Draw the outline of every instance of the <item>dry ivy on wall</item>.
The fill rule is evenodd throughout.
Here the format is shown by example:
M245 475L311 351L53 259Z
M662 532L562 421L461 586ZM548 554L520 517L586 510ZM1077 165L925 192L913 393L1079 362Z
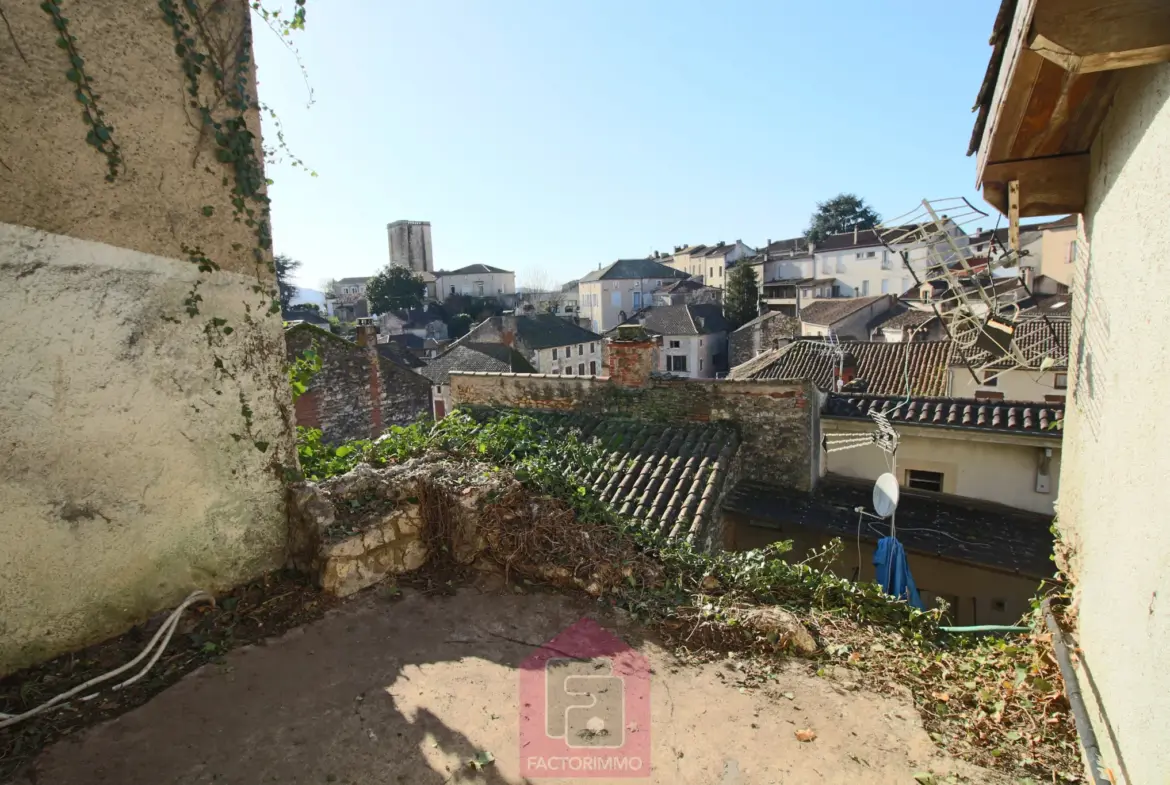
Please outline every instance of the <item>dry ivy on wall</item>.
M257 0L249 0L239 5L218 0L159 0L160 21L168 27L175 43L174 52L184 75L187 118L198 131L192 162L210 176L219 178L229 197L226 205L205 204L198 209L205 219L230 206L233 221L251 229L249 244L233 243L233 251L250 257L256 280L251 289L257 300L243 303L245 327L257 324L253 314L270 317L280 313L280 300L274 284L268 282L274 273L269 200L261 155L276 151L259 149L257 134L249 127L249 113L264 111L275 121L278 150L288 151L277 113L252 96L252 41L249 8L289 45L305 73L296 50L285 39L292 31L304 29L306 0L296 0L292 18L283 18L281 11L269 11ZM59 0L44 0L39 7L49 16L68 65L64 75L82 108L87 143L108 159L106 181L113 183L126 168L113 126L101 108L100 98ZM241 366L251 366L254 360L247 351L248 345L226 318L210 315L203 324L203 332L212 353L217 395L224 394L218 385L228 379L238 383L237 368L228 358L228 341L236 333ZM199 291L207 276L222 269L199 245L181 242L178 250L200 273L182 303L188 318L201 317L203 298ZM243 432L230 434L237 442L245 440L264 453L270 444L254 432L252 411L241 388L238 395ZM178 324L183 320L164 314L163 319ZM305 168L302 161L290 155L293 165Z

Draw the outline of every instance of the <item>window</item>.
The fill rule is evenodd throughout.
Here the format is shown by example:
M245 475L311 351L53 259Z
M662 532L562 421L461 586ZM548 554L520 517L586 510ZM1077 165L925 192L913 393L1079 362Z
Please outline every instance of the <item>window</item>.
M919 470L912 470L908 469L905 473L907 487L915 489L936 492L942 492L944 476L942 473Z
M687 370L687 356L675 356L671 355L667 357L667 371L686 372Z
M889 294L889 283L890 283L888 279L883 279L881 282L881 294Z
M1075 262L1077 254L1076 241L1069 242L1066 259L1066 263L1071 263Z
M616 290L611 292L611 307L621 307L621 292Z
M1004 395L1002 392L985 390L976 390L974 397L978 400L1004 400Z
M1044 399L1046 403L1059 404L1063 405L1066 401L1066 397L1063 395L1045 395Z
M442 393L442 385L437 385L436 388L436 392L440 394Z
M1054 389L1067 389L1068 376L1067 373L1056 373L1054 376Z
M589 347L589 353L594 355L595 351L595 343L590 342Z
M478 295L482 297L484 294L484 283L480 281L481 282L476 282L476 286Z
M699 346L702 347L703 345L703 340L701 337L699 340Z
M801 291L801 296L805 298L811 298L813 295L813 290L810 288L803 288Z
M573 369L571 365L564 367L564 373L567 375L572 375L573 373Z
M698 369L701 373L704 367L704 361L703 359L699 359L699 364Z
M920 300L923 302L930 302L931 298L931 289L925 286L920 293Z
M585 364L581 362L578 366L578 374L581 375L585 375Z
M456 295L456 288L453 284L451 287L450 285L450 294L454 295L455 293Z
M862 296L869 296L870 284L869 279L862 281L862 285L861 292Z
M673 348L675 349L680 348L681 344L679 340L669 340L669 348Z
M715 268L711 267L709 269L709 273L708 277L710 278L714 278L714 269Z
M590 371L590 375L597 376L597 366L596 361L592 361L589 363Z
M584 348L583 344L579 344L577 348L578 348L578 356L580 356L584 354Z
M555 368L552 370L552 374L556 375L560 375L561 372L559 368Z
M635 291L632 293L633 299L633 308L636 310L641 308L642 304L642 293L639 291Z
M998 386L998 382L999 380L994 371L986 371L983 376L982 385L985 386L994 387Z

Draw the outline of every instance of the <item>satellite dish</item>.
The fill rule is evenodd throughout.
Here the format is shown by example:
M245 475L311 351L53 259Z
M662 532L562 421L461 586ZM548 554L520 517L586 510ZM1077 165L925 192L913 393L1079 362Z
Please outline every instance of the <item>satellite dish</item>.
M873 492L873 506L878 515L883 518L888 518L893 514L897 506L900 495L899 483L892 473L884 473L876 480Z

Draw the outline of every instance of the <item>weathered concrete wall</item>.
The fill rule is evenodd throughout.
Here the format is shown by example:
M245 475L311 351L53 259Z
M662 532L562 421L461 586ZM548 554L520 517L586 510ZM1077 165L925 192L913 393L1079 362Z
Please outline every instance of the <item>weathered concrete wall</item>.
M537 374L453 373L449 381L455 406L485 406L550 410L572 410L669 422L727 420L738 425L742 440L739 452L744 477L808 489L816 482L817 472L815 453L819 440L818 393L804 380L758 382L752 381L677 380L649 379L645 387L625 387L615 383L611 378L571 377ZM620 357L620 342L609 344L610 358Z
M800 334L800 321L783 315L778 315L745 326L731 333L729 340L729 364L731 368L746 362L763 352L786 345L791 342L793 336Z
M1064 454L1058 510L1061 536L1073 550L1070 567L1077 586L1082 692L1097 710L1097 733L1109 765L1131 783L1157 782L1165 778L1170 720L1164 697L1170 693L1170 672L1164 665L1170 645L1170 529L1165 520L1170 504L1170 424L1151 403L1151 392L1162 389L1170 362L1170 344L1165 339L1170 303L1170 266L1164 262L1170 243L1170 223L1165 219L1170 183L1170 64L1117 71L1120 83L1108 115L1092 148L1090 185L1085 220L1088 250L1074 265L1070 388L1064 432Z
M320 429L326 441L332 443L376 437L393 425L406 425L431 412L430 381L419 374L395 364L378 354L374 345L359 346L312 325L300 324L285 332L289 362L315 344L322 361L322 368L312 379L307 390L296 402L296 424Z
M287 534L280 468L295 461L280 319L264 316L266 297L251 287L273 284L263 262L257 270L253 229L232 221L230 196L222 178L231 173L187 119L183 75L171 31L154 0L94 0L61 8L126 165L107 183L107 159L91 145L53 20L36 2L7 3L4 10L23 58L8 39L0 49L0 176L0 330L6 338L0 350L0 581L0 673L120 632L196 588L223 589L282 563ZM200 274L181 248L197 247L223 269L202 278L200 316L188 318L183 303ZM247 32L246 3L235 0L208 23ZM209 344L203 329L211 317L224 319L234 332ZM260 133L254 111L248 127Z

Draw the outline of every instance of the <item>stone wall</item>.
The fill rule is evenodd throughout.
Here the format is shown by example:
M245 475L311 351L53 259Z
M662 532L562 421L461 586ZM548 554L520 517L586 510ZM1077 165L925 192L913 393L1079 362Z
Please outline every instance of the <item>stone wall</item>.
M613 358L620 355L621 342L610 343L611 378L586 378L536 374L453 373L449 379L454 406L572 410L596 414L631 417L666 422L701 421L729 421L737 426L741 434L742 477L808 489L814 485L818 474L815 457L819 442L819 395L809 382L802 380L760 381L684 380L649 377L642 387L623 386L614 381Z
M284 562L287 529L281 469L296 462L280 315L265 316L272 279L252 228L232 219L233 166L218 162L213 142L192 123L185 78L172 33L155 0L89 0L60 4L124 163L109 182L107 157L86 141L88 131L52 17L36 2L5 3L0 62L0 322L3 375L0 394L0 674L122 632L198 588L217 591L249 579ZM248 54L249 6L242 0L218 3L206 22L233 36ZM201 274L185 249L197 249L219 267L214 273ZM234 330L209 342L205 330L213 316ZM198 281L200 314L189 316L184 303ZM244 116L259 149L259 120L254 110Z
M321 429L325 441L334 444L350 440L375 438L393 425L406 425L431 412L430 382L421 375L387 360L376 351L376 345L368 339L360 346L312 325L300 324L286 331L287 352L290 361L315 344L322 361L321 370L313 377L306 392L296 400L296 424ZM359 328L361 341L366 328Z
M763 352L786 345L792 340L793 336L800 334L800 324L798 320L781 314L747 324L730 334L729 343L729 365L733 368L750 360Z

